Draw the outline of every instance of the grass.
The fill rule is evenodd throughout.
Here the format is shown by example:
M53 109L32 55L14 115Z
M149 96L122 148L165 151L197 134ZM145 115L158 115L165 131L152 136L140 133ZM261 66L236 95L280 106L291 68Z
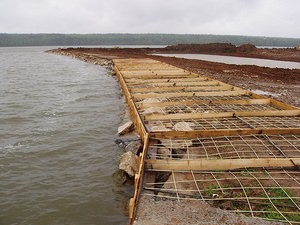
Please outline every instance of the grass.
M288 190L280 188L271 188L269 189L268 190L268 195L271 199L272 203L276 206L279 211L282 211L281 214L275 209L271 203L271 202L265 207L261 210L266 211L263 213L263 217L274 220L285 220L285 219L282 214L286 217L289 221L299 222L300 220L300 213L297 213L297 208L293 209L296 211L295 213L285 214L283 209L289 207L290 212L290 208L294 206L294 202L291 200L292 196L292 195ZM262 197L267 198L266 194L263 194Z
M218 187L218 186L214 184L209 184L211 185L208 185L204 191L204 194L209 196L213 196L211 195L215 194L216 190Z

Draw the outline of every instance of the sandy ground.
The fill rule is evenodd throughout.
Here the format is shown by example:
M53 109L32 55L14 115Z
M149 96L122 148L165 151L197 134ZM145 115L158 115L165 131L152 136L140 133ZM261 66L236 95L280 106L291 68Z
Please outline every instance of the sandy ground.
M156 225L160 224L167 225L215 225L223 224L238 225L262 225L281 224L283 223L270 222L262 220L258 218L252 218L241 215L234 214L217 208L212 207L208 204L204 202L198 201L182 201L164 200L148 196L142 196L140 200L139 208L139 212L133 225Z

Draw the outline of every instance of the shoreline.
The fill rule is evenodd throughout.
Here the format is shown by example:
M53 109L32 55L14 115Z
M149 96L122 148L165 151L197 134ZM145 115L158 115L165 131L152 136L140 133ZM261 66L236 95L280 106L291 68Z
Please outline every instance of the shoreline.
M164 49L148 48L133 49L129 48L68 48L66 49L57 49L46 51L49 53L68 56L93 64L102 66L108 69L113 73L113 66L112 59L121 58L139 58L146 57L170 64L183 69L210 77L210 78L219 80L223 82L255 92L262 93L266 96L295 106L300 107L300 69L288 69L261 67L252 65L237 65L213 62L191 59L184 59L171 57L167 57L152 55L148 55L158 51L163 53ZM276 49L275 53L279 58L278 51L283 51L284 55L286 55L285 49ZM294 52L299 53L297 60L300 62L300 50L293 50ZM275 49L270 49L271 53ZM180 53L187 53L187 51L184 51ZM189 51L188 53L194 53L193 51Z
M252 90L252 88L264 91L269 95L268 93L275 94L279 94L274 97L281 101L287 102L294 105L299 106L299 93L297 85L299 85L298 76L300 70L276 69L254 66L248 66L228 65L220 63L207 62L199 60L177 59L170 57L151 56L147 55L148 58L154 59L203 75L217 79L221 81ZM69 56L97 65L112 69L112 59L117 58L140 58L145 57L145 53L137 52L133 50L133 52L127 52L123 49L111 49L107 50L99 49L70 49L62 50L50 50L51 53ZM202 221L209 222L215 222L210 220L212 216L208 213L214 211L215 218L217 219L216 223L228 223L235 218L240 222L232 224L270 224L267 222L255 219L228 213L227 211L221 210L211 207L207 204L203 204L204 213L207 217ZM176 209L177 204L173 202L163 202L167 208L172 208L171 221L165 221L165 224L171 223L176 224L185 224L179 220L190 214L192 209L189 208L189 203L184 204ZM152 215L142 215L143 218L139 217L136 224L153 224L152 222L156 220L160 223L166 219L162 210L163 215L150 213L149 206L160 207L162 203L152 199L148 205L144 202L141 204L147 208L144 212ZM199 221L197 215L191 222ZM177 218L178 211L181 215ZM147 218L152 220L147 223ZM183 206L187 210L181 210Z

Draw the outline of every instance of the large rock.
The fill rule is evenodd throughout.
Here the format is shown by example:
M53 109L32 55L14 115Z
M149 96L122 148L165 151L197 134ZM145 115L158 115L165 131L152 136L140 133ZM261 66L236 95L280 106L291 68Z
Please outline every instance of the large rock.
M154 132L155 131L171 131L171 129L167 128L162 124L155 124L157 125L152 125L150 126L150 130Z
M113 181L117 184L119 185L124 184L128 181L129 178L125 171L121 170L118 170L114 172L112 176L113 177Z
M170 149L163 146L162 146L158 148L157 151L157 158L161 159L165 159L170 158L171 154L171 153Z
M136 156L133 152L129 151L128 151L121 156L120 160L119 169L124 171L131 177L132 177L138 172L138 168L139 164L138 156Z
M129 121L130 122L127 122L119 127L118 129L118 133L119 135L123 135L130 132L134 129L134 125L133 122Z
M166 111L165 113L164 108L158 107L150 107L146 108L143 112L143 114L166 114Z
M194 127L194 124L190 122L180 122L176 123L173 127L173 129L176 131L190 131L194 130L192 128L193 125Z
M133 141L128 144L125 148L125 151L130 151L134 153L136 155L138 155L138 153L142 147L141 141L139 140L135 141Z
M192 140L186 139L186 140L184 139L180 140L172 139L174 140L166 139L160 139L161 144L168 148L173 150L174 149L187 149L187 147L191 147L193 144Z

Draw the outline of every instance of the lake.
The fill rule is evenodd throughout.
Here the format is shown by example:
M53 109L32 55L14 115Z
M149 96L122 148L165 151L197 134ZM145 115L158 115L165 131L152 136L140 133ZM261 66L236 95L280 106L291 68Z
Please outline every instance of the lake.
M81 225L94 224L127 224L128 220L124 208L128 195L128 190L113 183L112 174L117 168L119 157L122 153L122 149L114 143L116 138L117 128L121 123L120 115L124 108L124 100L116 78L109 75L107 70L101 67L63 56L48 54L43 51L54 47L26 47L22 48L0 48L0 181L0 224L32 225L63 224Z

